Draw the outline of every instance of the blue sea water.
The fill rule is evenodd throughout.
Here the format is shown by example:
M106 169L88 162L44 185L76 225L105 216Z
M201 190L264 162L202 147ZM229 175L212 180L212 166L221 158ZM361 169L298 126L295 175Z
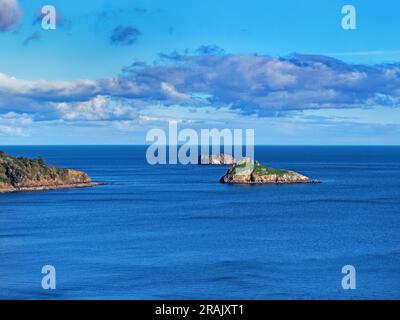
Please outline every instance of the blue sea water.
M251 186L226 185L217 183L228 167L167 165L151 166L146 163L144 146L37 147L1 147L8 153L19 156L35 157L40 156L53 165L87 171L96 181L104 181L111 184L91 188L21 193L0 194L0 299L309 299L400 299L400 147L256 147L255 153L258 160L273 167L292 169L319 180L322 184ZM41 288L42 266L52 264L57 272L57 289L48 291ZM355 290L343 290L341 269L345 265L353 265L357 272Z

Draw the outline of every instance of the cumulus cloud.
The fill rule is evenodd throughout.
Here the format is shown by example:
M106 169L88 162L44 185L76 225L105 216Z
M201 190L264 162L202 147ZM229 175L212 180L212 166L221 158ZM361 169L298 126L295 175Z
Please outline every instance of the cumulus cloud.
M138 117L137 112L128 104L121 103L120 101L116 101L104 96L96 96L88 101L73 103L57 103L53 105L59 113L62 119L68 121L104 121L117 120L119 121L135 119Z
M188 98L188 96L184 94L177 91L174 86L165 82L162 82L161 84L161 88L162 90L165 94L173 99L182 100L187 100Z
M131 45L137 42L138 38L141 34L141 33L137 28L130 26L117 26L112 32L111 39L110 39L112 44L115 45Z
M28 135L29 127L32 124L33 120L28 114L18 114L14 112L8 112L0 116L0 135L26 136Z
M348 64L336 59L325 56L296 54L285 58L278 58L262 55L243 55L215 54L203 51L203 54L191 55L180 55L175 52L169 55L162 55L162 59L168 61L152 64L136 63L125 69L121 78L125 82L134 83L137 87L140 83L147 93L146 99L154 98L162 100L166 103L175 103L184 96L189 98L185 99L185 103L199 105L199 100L193 98L203 96L202 104L215 105L228 105L245 113L256 113L266 115L271 112L280 111L331 108L350 108L381 105L398 105L400 96L400 64L372 65L362 65ZM176 92L180 94L165 94L169 92Z
M84 80L80 80L72 82L60 81L52 81L40 80L36 81L20 80L6 74L0 72L0 96L3 100L12 99L20 97L28 98L33 100L42 101L62 101L71 99L76 100L85 100L93 96L96 92L100 90L99 85L100 81Z
M22 11L17 0L0 0L0 32L3 32L8 31L19 24L22 16Z
M219 108L228 107L238 113L265 116L274 115L298 110L352 108L379 106L398 106L400 101L400 64L364 65L349 64L326 56L296 54L285 58L278 58L265 55L235 55L201 49L202 54L177 54L163 55L161 60L154 63L136 62L122 69L121 76L94 80L60 81L32 81L22 80L0 73L0 112L36 113L35 117L59 118L70 121L85 120L90 121L111 119L130 120L137 116L136 111L158 103L167 107L177 105L193 110L210 107Z

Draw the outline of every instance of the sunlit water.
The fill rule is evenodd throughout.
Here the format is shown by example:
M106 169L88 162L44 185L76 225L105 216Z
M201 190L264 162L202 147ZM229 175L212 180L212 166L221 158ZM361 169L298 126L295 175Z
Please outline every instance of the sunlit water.
M325 299L374 298L400 298L400 147L256 147L256 159L273 167L296 170L323 183L306 185L242 186L223 185L218 182L228 167L188 165L151 166L146 163L144 147L103 147L1 147L5 151L14 155L32 157L40 156L53 165L84 170L96 180L111 184L92 188L24 193L0 194L0 298L79 299L91 298L122 299L268 299L321 298ZM55 265L57 273L57 290L44 291L41 286L41 267L47 264ZM343 290L341 268L349 263L357 269L356 290Z

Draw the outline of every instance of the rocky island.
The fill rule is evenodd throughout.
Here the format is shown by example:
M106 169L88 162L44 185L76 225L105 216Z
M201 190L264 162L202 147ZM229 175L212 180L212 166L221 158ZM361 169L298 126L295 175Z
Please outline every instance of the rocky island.
M92 182L90 177L84 172L74 170L59 168L45 164L42 159L31 159L19 157L18 158L8 155L1 151L0 152L0 193L11 192L32 191L73 188L79 188L88 187L101 184L102 183Z
M231 155L227 154L224 154L220 153L222 154L210 155L201 155L199 159L199 164L204 165L232 165L236 164L236 162L235 158Z
M274 169L266 166L262 166L258 161L253 162L250 158L245 158L233 166L232 166L224 176L220 180L221 183L234 184L282 184L305 183L319 183L319 181L311 180L307 177L296 172L287 170Z

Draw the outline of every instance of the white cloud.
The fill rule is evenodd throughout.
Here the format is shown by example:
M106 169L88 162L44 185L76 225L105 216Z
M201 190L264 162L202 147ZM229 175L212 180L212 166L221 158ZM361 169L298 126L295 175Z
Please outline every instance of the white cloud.
M20 80L0 72L0 115L9 112L29 115L34 121L63 120L68 122L79 121L149 121L174 117L187 121L199 121L216 119L223 108L231 111L226 116L240 114L264 116L273 116L277 113L315 109L346 109L382 106L400 106L400 65L353 65L325 56L303 55L295 55L285 58L276 58L268 56L250 55L206 54L208 55L175 55L170 57L168 61L162 60L154 64L136 63L124 69L119 77L94 80L87 79L71 81ZM156 111L154 106L160 106Z
M120 119L131 119L138 118L135 109L118 101L115 101L107 97L99 95L88 101L75 103L55 103L54 107L60 112L61 118L67 121L75 121L79 120L94 121L119 120Z
M3 32L8 31L19 24L22 17L23 13L21 9L17 0L0 0L0 32Z
M7 135L11 136L15 135L20 136L28 136L29 132L29 129L33 122L33 119L29 115L25 114L19 114L12 112L0 115L0 135Z
M182 100L188 100L189 98L188 96L184 94L177 91L174 86L165 82L162 82L161 84L161 88L164 93L168 96L173 99Z

